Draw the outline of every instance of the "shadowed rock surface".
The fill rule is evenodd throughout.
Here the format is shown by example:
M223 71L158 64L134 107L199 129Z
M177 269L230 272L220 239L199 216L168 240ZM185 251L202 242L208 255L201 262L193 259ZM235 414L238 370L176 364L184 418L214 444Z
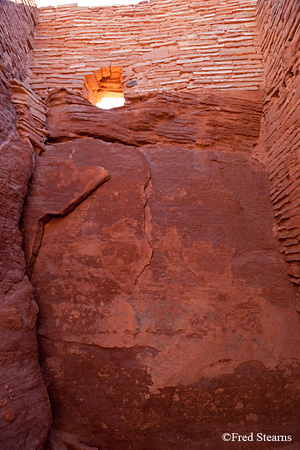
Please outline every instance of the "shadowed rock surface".
M0 127L0 271L0 294L1 302L0 337L0 448L4 450L43 449L50 425L50 404L38 362L38 351L35 325L37 316L38 308L34 298L32 286L27 277L25 260L22 248L22 236L19 228L19 224L28 182L32 174L34 157L32 148L29 143L24 141L15 128L16 116L6 88L0 81L0 115L6 117L5 127Z
M43 450L51 422L51 415L49 399L39 365L36 326L38 308L34 298L33 288L26 274L26 266L22 244L23 239L19 227L24 201L27 191L28 182L34 170L34 151L28 139L23 139L17 128L18 118L11 99L10 85L13 79L20 84L26 79L29 52L32 47L34 27L37 22L37 10L32 0L27 0L26 3L1 0L0 5L0 306L0 450Z
M221 437L224 432L261 432L273 434L293 434L294 441L298 436L300 392L298 387L300 350L299 319L294 309L295 291L287 277L287 270L273 235L273 221L267 174L251 154L258 142L261 101L261 94L226 94L194 95L162 95L112 111L100 111L76 94L61 90L50 95L48 126L50 143L39 158L25 207L22 227L24 232L26 257L30 259L34 243L39 235L31 277L40 311L38 329L41 363L52 404L54 428L49 441L49 449L61 448L57 442L77 442L74 448L94 447L105 450L220 449L236 448L236 444L222 443ZM260 448L275 448L283 444L277 443L260 443ZM243 443L240 448L254 448L252 443ZM86 190L87 177L93 187Z

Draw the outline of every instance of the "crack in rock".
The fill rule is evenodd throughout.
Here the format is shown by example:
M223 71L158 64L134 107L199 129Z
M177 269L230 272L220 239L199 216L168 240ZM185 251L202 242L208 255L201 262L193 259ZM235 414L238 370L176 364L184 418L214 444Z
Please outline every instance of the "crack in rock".
M110 179L109 173L103 168L98 167L99 172L96 178L89 181L86 186L84 186L80 194L75 195L66 206L60 206L59 204L53 205L53 210L47 210L51 201L45 194L46 206L44 207L43 201L39 204L29 203L28 208L26 208L23 220L23 227L25 230L30 228L31 242L27 242L27 247L25 249L27 260L27 273L30 278L34 265L42 243L45 225L51 221L54 217L64 217L71 212L78 206L104 183ZM56 190L52 191L54 195L54 202L58 198L57 202L58 204L60 190L58 186ZM47 211L40 216L39 216L41 208ZM37 191L37 200L42 198L41 194ZM47 195L48 191L47 186L42 186L47 189L46 193ZM78 179L80 182L80 172L78 175ZM28 198L32 201L32 196ZM54 209L58 206L57 210Z
M146 222L151 220L150 209L148 205L148 193L151 187L151 173L147 163L145 159L145 162L148 168L148 176L144 186L144 194L145 198L144 207L144 212L143 227L144 233L148 243L149 247L151 250L151 254L148 261L136 277L131 293L133 292L140 278L145 271L147 267L150 267L153 256L153 248L151 247L150 238L149 234L148 234Z

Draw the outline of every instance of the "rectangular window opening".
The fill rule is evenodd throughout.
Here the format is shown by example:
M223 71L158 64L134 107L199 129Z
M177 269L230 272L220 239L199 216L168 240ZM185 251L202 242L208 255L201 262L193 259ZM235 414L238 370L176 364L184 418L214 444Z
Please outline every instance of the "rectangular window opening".
M121 66L103 67L99 70L94 71L93 73L85 76L85 96L93 104L102 109L110 109L120 107L125 104L125 99L121 79L123 70Z

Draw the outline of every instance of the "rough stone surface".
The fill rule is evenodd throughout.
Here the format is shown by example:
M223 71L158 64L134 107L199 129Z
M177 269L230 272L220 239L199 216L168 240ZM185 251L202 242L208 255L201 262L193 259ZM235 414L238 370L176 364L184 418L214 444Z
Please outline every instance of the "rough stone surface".
M28 183L33 171L34 163L33 149L30 144L22 139L16 128L17 118L10 96L9 85L14 76L19 80L25 78L27 64L36 16L36 8L30 7L31 2L24 4L7 1L2 1L0 7L0 30L1 36L0 57L0 300L1 304L0 325L0 450L43 450L50 424L50 404L38 362L38 353L36 332L35 328L38 308L33 295L33 288L26 275L26 267L19 224Z
M88 167L82 166L76 167L71 157L68 161L61 160L60 154L51 156L37 158L36 169L31 182L31 196L26 198L26 207L23 214L23 223L26 223L26 230L22 230L28 237L24 243L27 266L27 272L30 273L40 246L44 230L44 225L54 217L64 216L69 213L104 182L109 179L109 175L107 171L100 167Z
M38 340L42 369L50 395L54 417L46 450L224 450L238 447L221 441L223 432L257 433L292 436L293 443L259 443L259 449L299 450L300 391L299 386L299 319L293 307L300 282L299 193L299 134L300 100L299 41L300 8L298 0L233 0L221 1L153 0L132 6L89 9L74 5L41 9L39 29L32 43L38 13L33 0L0 1L0 294L2 308L0 318L0 450L43 450L50 426L50 405L39 365L35 324L39 306ZM121 72L125 97L133 103L116 111L101 112L88 103L83 96L94 102L110 87L121 91ZM35 50L29 87L28 60L34 45ZM47 129L45 104L40 100L50 93ZM256 449L254 443L238 443L239 450ZM267 171L276 222L273 226ZM23 210L28 181L32 177L29 195ZM34 149L45 152L38 156L35 170ZM19 222L23 211L22 230L26 239L23 243ZM263 65L265 76L264 108L262 117L263 97ZM68 86L73 92L52 89ZM282 244L280 256L275 233Z
M44 143L47 133L45 129L46 121L46 112L45 105L37 97L28 84L29 83L22 82L14 78L11 84L11 99L16 110L18 116L17 129L23 138L29 141L34 148L38 151L44 150Z
M257 116L261 106L260 99L226 98L226 112L219 106L224 103L223 93L193 100L197 103L193 132L181 126L169 138L165 130L193 116L194 104L189 96L160 96L116 110L99 111L80 96L60 90L49 98L49 144L37 165L36 173L31 185L23 219L26 253L29 258L38 220L45 215L49 218L44 227L31 277L40 311L38 330L41 362L53 409L53 429L48 448L61 448L68 439L80 445L110 450L173 449L180 450L237 448L221 440L223 432L263 432L273 434L292 434L294 443L298 436L300 396L298 385L300 368L299 319L294 309L295 291L287 276L285 265L272 232L273 220L267 173L251 155L258 140ZM61 187L74 181L78 194L84 189L78 170L85 167L83 174L94 174L97 180L100 166L111 176L69 212L70 194ZM219 132L223 128L206 127L221 114L225 126L248 106L252 112L243 128L245 149L237 128L231 128L231 134ZM59 184L53 183L53 160L58 168ZM282 443L263 444L259 448L282 447ZM49 181L51 194L47 200L44 190ZM250 442L240 448L254 448ZM64 215L57 218L57 211L63 211ZM60 179L73 171L75 175ZM155 118L150 126L148 117Z
M258 14L261 43L265 60L266 94L262 139L267 155L267 165L270 178L271 195L277 227L277 234L282 244L282 250L290 266L289 271L292 282L299 287L300 283L300 228L299 191L300 181L300 74L300 5L298 0L259 0L258 5ZM300 291L298 307L300 312Z
M34 29L38 19L38 13L35 0L24 0L17 2L6 0L1 0L0 15L0 34L1 38L0 55L1 64L0 77L4 83L8 86L10 79L15 78L24 81L28 73L28 63L30 51L33 47L33 43Z
M186 89L189 93L203 88L214 89L228 89L257 90L263 87L263 78L262 56L258 41L256 19L256 2L252 0L209 1L175 0L153 0L134 5L123 5L93 8L87 7L78 7L74 4L40 9L39 20L34 46L34 58L31 65L32 73L31 86L42 98L46 98L51 89L59 87L72 88L84 93L93 101L93 90L98 81L102 69L110 67L123 67L123 86L125 98L140 97L150 92L179 91ZM134 86L130 83L134 80L138 83Z
M47 436L50 419L49 401L40 370L38 359L36 331L35 327L38 309L33 296L33 289L25 273L26 269L24 255L22 249L22 237L18 226L20 219L24 198L27 191L27 184L32 172L32 149L17 133L11 135L0 147L0 159L1 165L0 176L1 180L0 221L1 236L0 245L1 250L0 257L1 276L0 285L0 294L2 307L0 325L1 346L0 387L0 435L1 449L5 450L42 449Z
M91 447L80 443L77 438L69 433L63 432L52 428L50 432L48 441L46 446L47 450L70 450L68 449L77 450L98 450L98 447Z
M84 98L74 93L62 89L53 91L48 98L48 104L50 108L47 120L48 142L55 143L75 139L81 137L87 137L136 146L149 145L175 145L182 144L190 148L209 149L228 152L235 152L251 153L258 144L263 103L263 92L252 93L236 91L216 93L203 90L195 94L160 94L154 97L148 96L142 104L142 109L139 102L117 110L104 111L95 107ZM159 108L156 106L159 100Z

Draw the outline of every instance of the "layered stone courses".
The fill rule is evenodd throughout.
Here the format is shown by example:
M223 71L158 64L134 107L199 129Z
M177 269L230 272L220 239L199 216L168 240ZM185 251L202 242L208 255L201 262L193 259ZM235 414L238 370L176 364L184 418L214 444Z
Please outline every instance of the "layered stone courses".
M142 3L135 6L123 6L99 8L79 7L72 5L40 9L40 20L35 39L31 85L41 97L46 97L50 89L58 87L67 87L83 92L85 75L92 74L101 67L114 66L122 66L125 98L136 97L150 92L173 91L186 89L192 91L200 88L257 90L261 88L263 79L262 57L258 44L255 14L255 2L248 0L233 0L222 2L214 0L209 2L153 0L149 3ZM134 86L128 87L127 83L134 80L138 83Z
M23 0L22 2L6 1L1 1L0 16L0 33L1 37L0 56L1 60L0 69L1 80L5 83L13 77L22 80L26 78L28 66L28 59L30 51L33 47L33 42L34 28L37 23L38 15L35 0Z
M34 30L38 22L38 10L34 0L23 0L22 2L6 1L1 2L0 9L0 34L1 38L0 53L0 79L7 94L6 104L2 108L0 112L1 129L9 130L11 119L14 123L15 119L13 112L8 115L8 110L14 106L18 115L17 129L24 139L30 142L33 147L42 151L44 141L47 134L45 130L46 114L45 106L36 95L28 84L27 80L29 69L29 61L34 39ZM10 95L11 100L7 100Z
M282 250L286 259L290 264L290 270L291 279L296 285L300 286L300 202L299 198L300 190L300 53L300 5L298 0L258 0L258 14L261 43L265 62L266 97L262 137L267 155L267 165L270 177L271 195L277 227L277 233L282 245Z
M47 136L47 132L45 128L46 124L46 106L36 95L29 86L27 82L22 82L14 78L11 84L11 99L18 116L17 128L22 137L30 142L33 147L38 151L44 150L44 142Z

